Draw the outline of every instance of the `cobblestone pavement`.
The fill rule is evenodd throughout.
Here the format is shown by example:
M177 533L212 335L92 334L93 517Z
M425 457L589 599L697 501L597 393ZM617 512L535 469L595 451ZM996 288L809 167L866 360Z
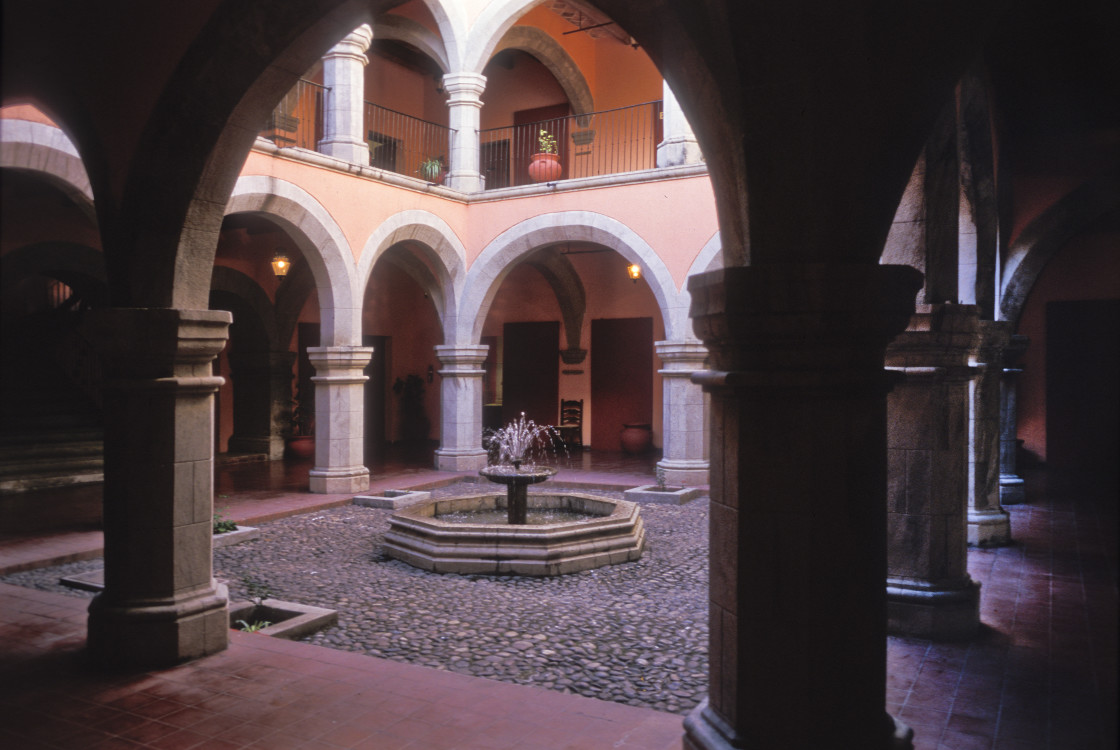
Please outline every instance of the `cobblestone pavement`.
M350 506L296 516L260 525L262 539L214 551L215 576L229 583L231 600L248 598L247 582L267 586L274 598L339 610L339 624L306 638L306 642L368 655L683 714L696 705L707 691L707 601L708 499L703 498L682 506L642 505L648 545L640 561L552 578L526 578L428 573L383 556L381 545L391 511ZM100 567L100 559L3 577L9 583L82 595L57 583L59 577ZM452 488L433 492L433 497L452 494Z

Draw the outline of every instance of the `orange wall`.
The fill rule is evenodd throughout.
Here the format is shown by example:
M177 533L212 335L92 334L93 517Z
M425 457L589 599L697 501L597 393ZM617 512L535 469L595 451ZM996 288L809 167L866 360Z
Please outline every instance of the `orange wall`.
M1024 441L1023 446L1026 451L1042 460L1046 460L1046 304L1051 301L1072 300L1120 299L1120 232L1103 233L1084 234L1070 241L1046 266L1028 297L1019 321L1018 332L1029 337L1029 344L1023 360L1023 371L1020 375L1017 394L1018 416L1018 437Z

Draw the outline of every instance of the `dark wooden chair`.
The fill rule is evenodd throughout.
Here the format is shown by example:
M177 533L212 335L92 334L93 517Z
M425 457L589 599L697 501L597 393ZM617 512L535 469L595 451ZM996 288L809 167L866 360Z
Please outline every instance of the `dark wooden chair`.
M577 447L582 448L582 427L583 399L578 400L560 400L560 418L557 427L560 437L567 448Z

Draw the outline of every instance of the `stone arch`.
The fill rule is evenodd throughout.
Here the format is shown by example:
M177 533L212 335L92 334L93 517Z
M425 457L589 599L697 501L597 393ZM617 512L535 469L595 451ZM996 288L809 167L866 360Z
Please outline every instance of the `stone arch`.
M270 349L277 350L282 346L279 341L275 310L269 297L256 281L242 272L229 267L218 265L214 267L211 283L211 290L229 293L239 298L254 311L262 326Z
M551 252L546 248L533 253L526 258L525 262L537 270L553 290L559 306L564 325L568 351L574 353L580 350L582 326L586 307L586 294L581 280L570 260L562 254Z
M543 2L545 0L498 0L487 5L471 25L470 33L463 46L462 71L480 73L494 53L500 40L522 15Z
M539 215L515 225L498 236L486 247L472 265L466 279L466 289L459 311L455 343L463 345L479 341L487 312L501 283L518 261L544 245L568 242L586 242L601 245L617 252L628 261L639 264L655 298L662 316L667 340L676 340L688 327L688 304L683 305L670 273L654 250L634 231L618 220L594 212L572 211Z
M691 265L688 274L690 276L700 273L717 270L724 267L721 236L718 229L704 246ZM688 291L686 286L684 291Z
M361 297L351 253L344 235L326 209L304 190L286 181L264 176L248 176L238 179L226 208L226 214L249 212L262 212L288 233L310 267L319 297L323 346L361 345Z
M94 206L93 193L89 177L76 147L61 129L41 123L15 119L4 119L0 132L0 168L17 169L41 174L68 195L96 227L97 221Z
M466 249L449 225L437 215L421 210L407 210L389 217L375 231L366 242L358 265L357 276L363 294L357 298L361 300L376 262L393 246L404 241L413 241L422 248L427 260L411 263L402 259L396 259L397 264L418 282L430 295L436 307L444 334L444 343L448 342L457 326L456 317L457 307L465 282Z
M999 319L1017 323L1029 293L1048 262L1070 239L1097 221L1107 216L1120 214L1120 170L1114 169L1083 184L1059 200L1024 229L1009 249L1004 267L999 309Z
M536 58L551 72L563 89L576 114L590 113L594 111L594 101L589 85L575 62L553 37L537 28L528 26L514 26L508 30L495 47L493 54L508 49L520 50Z
M379 17L374 25L374 39L390 39L410 45L436 62L444 74L451 72L447 51L443 41L437 34L413 20L399 15L387 14Z

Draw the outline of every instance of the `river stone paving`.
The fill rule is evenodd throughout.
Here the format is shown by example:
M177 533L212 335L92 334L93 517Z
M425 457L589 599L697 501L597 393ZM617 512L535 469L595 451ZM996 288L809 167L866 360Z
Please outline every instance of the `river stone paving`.
M267 587L274 598L339 610L339 624L302 640L318 645L514 683L530 685L671 712L685 714L701 700L707 689L707 604L708 498L681 505L642 505L648 545L640 561L552 578L528 578L428 573L382 555L381 546L391 510L349 506L259 524L261 539L214 551L215 576L229 583L231 600L247 598L249 584ZM15 574L1 579L11 583L79 595L91 595L57 585L59 577L101 566L98 560ZM453 495L453 487L434 491L433 497ZM600 493L620 499L621 493Z

